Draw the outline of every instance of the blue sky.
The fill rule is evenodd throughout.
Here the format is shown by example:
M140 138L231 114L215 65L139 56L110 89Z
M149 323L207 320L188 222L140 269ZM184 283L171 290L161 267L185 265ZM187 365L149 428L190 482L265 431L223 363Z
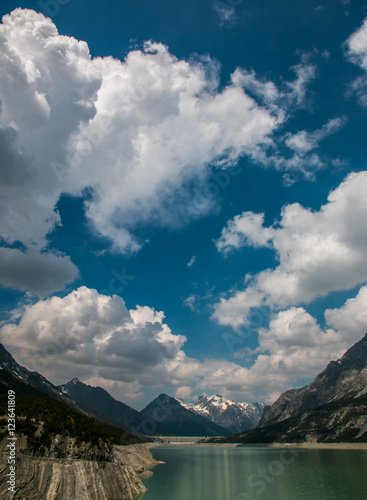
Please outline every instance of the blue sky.
M238 0L193 2L48 0L36 2L1 2L2 15L0 72L1 128L0 292L1 308L0 338L19 362L60 384L76 376L93 385L100 385L125 402L139 409L160 391L186 398L219 392L238 401L255 400L270 402L283 390L306 383L366 333L367 227L365 128L367 104L367 4L351 0L255 2Z

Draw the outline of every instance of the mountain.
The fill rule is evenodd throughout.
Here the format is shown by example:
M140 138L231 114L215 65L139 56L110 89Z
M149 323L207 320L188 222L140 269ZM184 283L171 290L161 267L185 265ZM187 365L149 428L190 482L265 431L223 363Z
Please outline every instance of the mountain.
M22 433L28 436L29 446L33 449L46 449L56 434L64 435L97 445L100 440L102 447L106 448L105 443L106 439L119 444L125 444L129 442L137 443L142 442L138 437L127 431L121 433L121 428L114 427L96 419L67 396L59 392L58 388L37 372L32 372L17 363L8 351L0 343L0 415L5 415L7 411L7 394L9 389L15 390L17 419L16 428L17 432ZM0 437L3 437L2 431Z
M315 379L312 383L307 386L300 389L293 389L282 394L274 404L270 407L266 407L259 425L262 426L268 424L279 422L287 418L296 416L312 409L322 404L336 401L347 398L355 398L367 393L367 333L364 338L348 350L339 360L330 362L326 368Z
M0 380L8 380L12 380L12 386L16 386L19 382L23 383L19 386L24 390L23 384L36 390L43 395L48 397L61 403L69 408L74 410L84 415L98 420L113 427L118 427L128 434L130 434L130 430L118 421L111 419L109 415L105 416L93 408L78 402L76 399L71 397L59 387L55 386L42 375L37 372L32 372L17 363L11 355L1 343L0 345L0 373L3 377ZM136 413L139 418L139 413L130 408L131 411ZM137 442L142 441L136 435ZM122 402L121 405L126 406ZM10 379L7 374L11 376Z
M17 363L11 355L1 343L0 346L0 369L8 372L18 379L22 380L26 383L28 383L39 390L39 391L48 396L58 400L64 402L64 399L58 388L37 372L32 372ZM73 401L69 401L70 405L72 405Z
M191 411L206 418L220 426L223 427L232 433L236 433L256 427L260 420L264 407L263 403L237 403L221 396L222 395L208 396L204 394L198 398L196 402L192 403L179 399L178 400L182 406Z
M54 498L56 493L57 498L113 498L117 500L123 500L135 498L146 490L139 478L144 474L146 465L156 463L145 446L136 435L95 419L76 409L77 405L66 395L60 394L55 386L37 372L31 372L17 363L4 347L0 344L0 417L8 414L8 389L15 391L16 405L16 422L15 431L16 441L11 443L16 454L16 491L21 491L22 498ZM14 498L9 492L9 432L6 418L0 418L0 498Z
M9 373L18 380L22 381L26 384L28 384L39 391L43 394L64 404L85 414L89 414L78 405L69 397L60 392L59 388L54 385L43 376L37 372L32 372L17 363L11 355L1 343L0 345L0 370Z
M241 433L228 439L233 442L252 443L287 442L303 442L307 441L318 442L367 442L367 333L364 338L349 349L339 360L330 362L326 368L315 379L311 384L300 389L293 389L282 394L272 406L264 409L263 416L257 428Z
M58 387L59 390L84 407L90 408L119 425L123 425L133 431L147 434L178 435L226 435L252 428L258 424L264 406L260 403L251 404L247 403L235 403L220 396L210 396L202 395L195 404L179 399L170 398L166 395L162 395L155 399L141 413L121 402L116 400L106 391L99 387L93 387L83 383L76 378L66 384ZM165 412L165 419L158 417L167 407L172 414ZM184 409L194 413L196 417L184 411Z
M25 381L7 371L0 369L0 415L5 415L7 411L7 405L8 389L15 390L16 404L16 432L27 436L29 452L44 456L49 451L49 447L53 439L58 435L68 438L73 438L80 442L90 443L89 451L94 453L94 457L98 460L104 460L105 453L108 448L107 441L118 444L141 443L141 439L129 432L122 433L120 428L111 426L93 418L57 400L46 395ZM7 429L0 429L0 439L7 435ZM66 453L68 449L64 448L59 453Z
M142 432L141 425L145 417L136 410L125 404L115 399L103 388L90 386L81 382L75 378L66 384L58 387L59 390L71 398L79 404L94 410L114 423L128 428L137 432Z
M151 427L151 434L179 436L222 436L229 435L231 431L218 425L207 418L188 409L176 399L165 394L161 394L156 398L140 412L149 419Z

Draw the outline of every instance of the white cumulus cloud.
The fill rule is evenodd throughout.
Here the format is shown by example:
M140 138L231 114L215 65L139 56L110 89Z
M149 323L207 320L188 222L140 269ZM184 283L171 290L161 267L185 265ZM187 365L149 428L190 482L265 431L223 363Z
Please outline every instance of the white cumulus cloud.
M296 203L283 207L280 221L269 227L263 227L263 214L245 212L228 222L216 244L219 251L224 253L246 246L267 246L274 249L279 262L275 269L266 269L247 281L244 288L235 292L228 298L223 297L215 306L214 316L219 323L235 327L248 323L248 316L251 309L266 304L272 309L279 309L292 305L306 304L312 302L316 297L328 295L332 291L348 290L367 281L366 255L367 251L367 202L364 194L367 188L367 171L350 174L336 189L329 194L327 203L321 207L319 211L312 211Z
M1 172L0 235L6 244L21 242L26 249L46 250L48 236L61 221L55 208L62 193L80 196L87 187L90 195L85 202L86 213L95 230L110 240L114 249L120 251L137 251L143 243L135 238L134 227L145 223L173 226L186 223L209 212L214 204L211 196L201 197L199 189L192 189L193 183L197 188L209 182L212 168L225 169L233 165L244 155L255 161L262 161L266 150L273 145L273 133L287 119L287 107L301 104L305 99L305 87L314 77L314 66L304 63L295 66L296 80L285 83L281 91L269 81L260 89L257 79L237 68L226 86L220 86L219 65L208 56L180 61L161 43L145 42L143 49L130 51L123 61L110 57L92 58L87 44L72 37L60 35L52 21L31 10L17 9L4 17L0 27L1 43L0 66L0 151L3 159ZM257 89L252 98L246 90L252 86Z
M151 385L165 382L170 372L185 356L181 349L187 338L182 335L174 335L164 321L164 314L147 307L139 307L129 311L126 307L123 299L115 295L111 297L100 294L95 290L81 287L62 298L52 297L24 307L18 314L19 321L2 326L0 333L3 342L11 347L16 358L29 368L40 371L46 376L59 379L76 377L92 379L98 376L110 381Z
M241 155L255 156L258 148L269 144L271 134L280 122L266 107L259 105L235 83L219 88L218 64L208 58L193 63L177 59L163 44L147 42L142 50L131 51L123 61L109 57L92 59L87 43L60 34L51 20L30 10L17 9L4 17L0 29L2 47L0 59L1 99L0 147L3 159L0 215L0 234L8 244L18 240L28 247L44 248L49 234L61 220L55 208L62 192L80 196L84 188L90 188L91 196L86 203L86 212L94 227L120 251L136 251L141 245L133 236L134 224L148 222L166 225L183 223L179 205L195 196L185 186L194 179L199 184L208 179L210 164L225 168L238 160ZM209 199L196 217L206 213L212 208Z

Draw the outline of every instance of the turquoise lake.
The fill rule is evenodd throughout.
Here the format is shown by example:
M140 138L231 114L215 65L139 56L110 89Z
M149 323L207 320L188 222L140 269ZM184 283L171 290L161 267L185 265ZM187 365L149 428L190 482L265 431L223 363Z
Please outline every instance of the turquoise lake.
M154 476L143 481L149 491L139 498L145 500L367 500L367 450L325 450L252 448L237 448L214 446L207 447L193 446L168 446L151 449L154 458L166 463L153 468Z

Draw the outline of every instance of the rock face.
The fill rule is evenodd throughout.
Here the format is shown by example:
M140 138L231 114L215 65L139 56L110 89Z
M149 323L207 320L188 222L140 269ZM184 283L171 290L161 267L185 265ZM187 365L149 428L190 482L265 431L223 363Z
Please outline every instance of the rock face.
M150 403L147 407L143 409L141 413L151 420L152 434L158 434L172 436L212 436L229 435L230 431L216 424L209 419L186 408L177 400L165 394L161 394Z
M263 403L237 403L225 398L221 395L209 396L202 394L196 402L192 403L179 399L181 405L197 414L205 417L220 426L225 428L232 433L240 432L246 430L256 427L260 420L264 407Z
M114 462L114 448L109 442L99 439L98 445L90 442L80 442L69 436L65 436L58 434L52 439L49 447L42 447L42 451L38 450L33 450L28 444L28 438L23 434L17 435L16 448L16 455L27 456L31 456L37 458L75 460L86 460L102 462ZM0 453L6 454L6 448L7 442L4 438L0 443Z
M91 461L74 461L46 459L26 457L18 457L16 464L16 493L7 492L6 476L7 468L5 466L6 460L1 456L0 489L0 498L36 500L68 500L72 499L79 500L132 500L138 495L146 490L132 468L127 466L123 467L117 464Z
M313 409L320 405L339 400L349 398L354 398L367 393L367 333L364 338L348 350L339 360L330 362L325 370L320 373L310 385L300 389L293 389L282 394L274 404L270 407L266 407L259 424L261 426L275 423L296 416Z
M119 463L126 465L131 466L133 469L141 478L150 477L153 473L150 469L161 463L155 460L152 455L147 445L140 444L139 445L119 446L114 446L114 459Z
M312 383L303 388L290 390L281 395L275 403L270 407L265 408L263 416L258 427L231 437L227 441L246 443L297 442L367 442L367 335L352 347L337 361L330 362L326 369L319 374Z
M93 455L93 449L85 449L82 444L80 450L76 451L75 443L64 442L60 436L52 444L48 457L35 457L26 455L27 450L25 437L21 438L17 442L16 477L16 493L8 492L7 477L9 470L6 462L7 454L4 450L5 442L1 443L2 447L0 454L0 498L36 500L113 500L132 500L147 490L139 479L147 475L147 467L152 467L158 463L153 458L148 448L144 445L118 446L104 450L105 455L97 454ZM63 449L65 458L54 458L54 453L62 441L65 445ZM90 456L90 460L70 458Z
M255 428L227 439L232 442L247 443L271 443L275 442L284 443L321 442L327 443L350 442L367 442L367 396L361 396L361 397L337 401L322 405L295 417L291 417L273 424Z

